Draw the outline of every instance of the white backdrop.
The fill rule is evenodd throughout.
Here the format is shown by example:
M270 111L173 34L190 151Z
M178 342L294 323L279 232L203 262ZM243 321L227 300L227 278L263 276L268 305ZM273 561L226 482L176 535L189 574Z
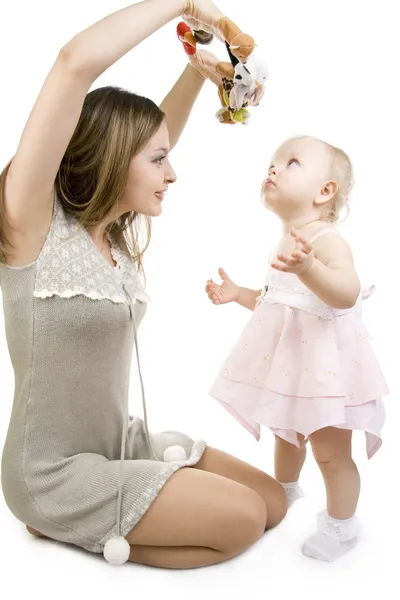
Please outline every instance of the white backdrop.
M164 201L163 215L154 221L152 243L144 259L149 293L153 299L140 332L140 347L151 429L180 429L273 473L273 439L267 430L259 444L207 395L220 365L251 313L237 306L214 307L203 290L207 277L217 278L217 268L221 265L240 286L262 287L268 256L279 235L279 223L260 205L259 190L274 149L288 136L304 133L319 137L346 150L353 160L356 178L349 219L343 227L352 245L362 282L376 284L377 292L365 303L364 316L392 391L386 400L387 416L382 450L368 463L365 456L363 433L356 434L354 448L364 484L358 513L365 526L360 546L332 566L302 558L299 547L314 525L315 512L324 505L323 483L310 455L302 478L307 497L295 505L282 525L241 558L212 569L184 572L151 571L137 566L114 570L101 559L66 547L29 538L0 499L2 591L11 587L34 598L69 597L77 591L102 599L115 592L162 592L165 599L222 595L236 599L251 591L260 593L332 598L342 592L348 597L360 593L371 597L381 589L381 578L394 582L394 557L388 547L397 543L399 530L394 486L398 469L397 427L399 418L397 349L391 350L399 334L395 257L399 193L396 178L399 159L399 136L397 64L399 49L394 0L356 2L352 0L288 0L275 2L256 0L219 0L219 7L258 43L257 53L268 61L270 69L267 92L260 106L252 109L250 125L221 126L213 116L220 105L215 87L207 83L177 148L170 155L179 179ZM73 35L96 20L127 4L117 0L55 2L15 0L0 7L1 108L0 113L0 165L4 164L14 152L28 114L60 47ZM169 24L107 71L94 85L120 85L160 102L185 65L185 56L175 33L176 22ZM0 444L3 448L12 406L13 376L4 337L4 320L0 316ZM140 389L133 363L130 412L141 414ZM224 46L216 41L211 48L223 60L228 60Z

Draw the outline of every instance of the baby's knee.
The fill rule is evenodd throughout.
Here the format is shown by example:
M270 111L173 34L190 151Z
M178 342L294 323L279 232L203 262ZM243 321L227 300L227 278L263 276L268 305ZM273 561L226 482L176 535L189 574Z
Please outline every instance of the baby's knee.
M347 462L352 460L351 453L349 453L343 448L333 446L329 443L322 440L315 441L315 440L311 442L313 455L318 464L323 465L341 465Z
M331 427L316 431L310 437L311 444L314 457L319 464L344 464L352 461L351 450L352 431Z

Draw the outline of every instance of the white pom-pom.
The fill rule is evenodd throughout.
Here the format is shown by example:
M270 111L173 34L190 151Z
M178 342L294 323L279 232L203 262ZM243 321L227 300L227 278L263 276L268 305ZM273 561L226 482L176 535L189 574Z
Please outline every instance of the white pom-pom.
M164 462L175 462L186 461L187 459L185 450L182 446L174 445L176 446L171 446L167 448L164 452Z
M121 537L112 538L106 542L103 553L105 558L110 564L115 565L121 565L125 563L128 559L130 554L130 546L125 538L121 536Z

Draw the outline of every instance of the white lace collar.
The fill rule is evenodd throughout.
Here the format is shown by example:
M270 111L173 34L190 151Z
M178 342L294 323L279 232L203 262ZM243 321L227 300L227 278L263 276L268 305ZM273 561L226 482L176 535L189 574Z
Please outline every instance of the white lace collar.
M111 254L117 266L112 267L100 253L87 231L79 225L73 217L65 213L59 201L55 199L53 219L50 230L38 259L34 293L34 297L45 298L56 295L65 298L82 295L94 300L100 300L107 299L116 303L129 303L129 299L134 301L148 302L150 299L142 285L133 259L128 256L111 241Z

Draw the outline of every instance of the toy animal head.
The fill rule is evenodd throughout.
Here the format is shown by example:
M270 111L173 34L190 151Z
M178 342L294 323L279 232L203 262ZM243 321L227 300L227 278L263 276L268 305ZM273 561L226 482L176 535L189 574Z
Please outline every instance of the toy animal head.
M268 68L266 63L252 56L244 63L237 62L235 66L233 80L234 86L230 93L230 105L235 109L239 109L247 103L254 106L258 105L265 91L265 83L268 77Z
M186 23L182 21L182 22L178 23L176 30L177 35L178 39L182 42L184 49L187 55L192 55L196 53L196 39L193 33L190 28Z
M236 24L226 17L222 17L218 23L218 29L222 39L226 42L235 58L243 62L250 56L254 49L255 45L254 39L249 35L245 34L238 28Z
M230 48L233 55L241 61L245 60L252 54L255 45L252 37L242 33L238 33L231 41Z
M255 57L250 56L245 63L238 62L235 67L234 80L235 84L240 84L251 87L252 86L264 85L269 75L268 66L261 60Z

